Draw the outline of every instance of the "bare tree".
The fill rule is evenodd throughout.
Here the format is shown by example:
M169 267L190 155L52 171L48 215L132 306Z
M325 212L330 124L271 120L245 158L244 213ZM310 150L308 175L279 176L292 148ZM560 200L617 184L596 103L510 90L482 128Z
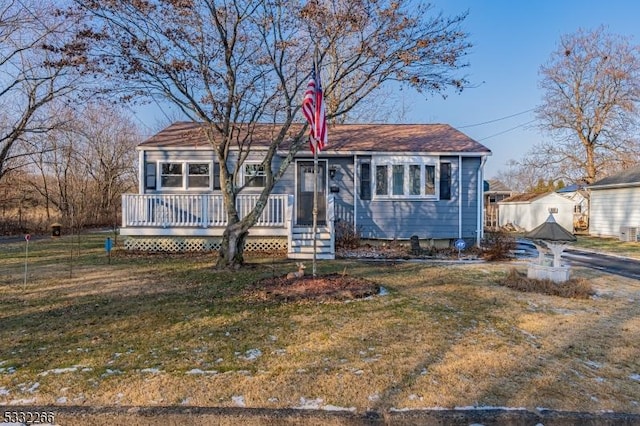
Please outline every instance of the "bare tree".
M63 97L72 92L77 86L75 78L70 75L68 66L61 66L60 52L54 52L46 48L50 43L57 43L64 38L72 22L51 14L52 4L27 0L10 0L0 5L0 180L10 171L24 165L24 157L41 148L32 141L31 136L45 132L59 124L56 118L43 114L43 108L55 99Z
M540 86L544 91L543 103L536 110L542 128L553 136L553 142L539 144L523 159L523 164L547 168L555 178L591 183L615 169L623 168L638 161L640 146L637 139L638 121L638 101L640 97L640 49L627 38L608 33L601 27L591 31L582 31L561 38L558 48L540 71L542 78Z
M119 212L121 195L136 186L137 175L135 146L142 140L136 126L121 109L109 104L97 103L90 103L78 109L62 106L56 111L66 124L41 135L38 144L45 149L30 156L34 167L39 171L40 179L32 184L45 199L45 206L48 218L52 207L69 223L73 215L75 224L86 223L103 225L113 222Z
M328 119L334 119L353 111L376 90L390 80L412 85L424 94L441 93L450 88L461 90L466 84L465 78L455 77L470 46L460 26L467 14L447 18L434 13L430 5L403 0L394 1L320 0L307 3L295 0L183 0L138 1L78 0L76 12L85 14L94 20L78 34L88 68L119 82L110 88L128 99L137 96L161 96L178 107L188 118L204 123L207 136L220 164L220 178L228 222L223 238L217 267L232 267L243 262L242 248L249 229L259 217L275 183L283 174L297 151L306 144L306 126L293 125L301 120L300 105L313 62L312 55L317 49L328 107ZM253 130L256 123L274 123L272 139L264 158L265 186L253 211L240 220L235 201L242 187L237 174L251 149ZM275 171L272 162L278 149L284 149L286 140L290 151Z

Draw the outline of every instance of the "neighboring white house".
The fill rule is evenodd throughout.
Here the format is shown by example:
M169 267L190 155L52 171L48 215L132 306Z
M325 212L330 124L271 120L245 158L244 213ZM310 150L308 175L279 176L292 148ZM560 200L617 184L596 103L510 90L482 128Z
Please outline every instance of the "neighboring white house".
M558 190L555 192L567 198L568 198L574 202L573 228L574 232L587 231L589 224L589 205L590 207L589 193L586 188L586 184L573 184Z
M552 212L557 223L570 232L573 232L573 223L574 211L576 203L574 201L555 192L550 192L545 194L533 193L518 194L498 202L499 210L499 227L512 226L519 230L528 231L532 230L546 221L550 213Z
M484 202L485 213L484 214L484 225L486 229L496 229L499 225L499 215L498 202L499 202L514 195L516 193L500 181L495 179L490 179L485 181Z
M590 220L589 235L603 237L614 237L633 241L637 240L637 232L640 227L640 165L600 180L587 187L590 192ZM635 232L630 232L629 228L635 228Z

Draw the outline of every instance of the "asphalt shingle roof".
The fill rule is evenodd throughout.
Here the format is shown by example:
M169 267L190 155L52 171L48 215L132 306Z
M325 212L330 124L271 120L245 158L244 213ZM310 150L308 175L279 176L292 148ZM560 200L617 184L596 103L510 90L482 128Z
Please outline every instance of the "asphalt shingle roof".
M640 166L630 168L622 171L622 172L612 175L595 182L588 187L596 187L614 185L634 184L636 185L640 184Z
M491 155L491 150L463 133L446 124L343 124L329 126L329 143L323 152L400 152L477 153ZM209 146L202 123L186 122L179 122L171 125L140 144L139 148L205 148ZM254 131L254 146L268 146L274 133L279 127L268 124L257 124ZM294 125L289 133L287 141L291 141L294 134L301 129L300 125ZM281 148L286 149L288 145L286 141Z

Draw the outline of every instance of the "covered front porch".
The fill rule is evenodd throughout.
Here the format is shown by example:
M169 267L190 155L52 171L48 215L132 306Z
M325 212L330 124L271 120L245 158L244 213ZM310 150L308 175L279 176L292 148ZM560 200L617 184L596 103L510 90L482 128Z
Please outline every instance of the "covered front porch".
M221 237L228 222L222 195L218 194L124 194L122 200L122 225L120 235L127 237L127 248L143 250L162 251L185 251L214 250L218 248ZM289 258L304 259L313 257L313 229L308 226L297 225L294 213L295 204L294 196L287 194L272 194L256 224L250 229L246 249L251 250L265 250L286 249ZM333 228L333 197L330 197L327 207L325 225L318 227L317 248L317 259L333 259L335 255L335 244ZM258 194L242 194L237 197L236 204L240 218L244 217L252 210L259 198Z

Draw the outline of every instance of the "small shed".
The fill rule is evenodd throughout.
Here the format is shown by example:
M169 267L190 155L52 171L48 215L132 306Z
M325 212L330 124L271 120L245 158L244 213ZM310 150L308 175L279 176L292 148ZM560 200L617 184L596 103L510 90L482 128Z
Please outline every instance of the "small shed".
M555 192L542 193L530 193L518 194L498 202L499 210L499 226L504 227L510 225L517 229L529 232L545 221L550 213L553 213L555 220L559 225L568 230L573 230L574 212L576 202Z

